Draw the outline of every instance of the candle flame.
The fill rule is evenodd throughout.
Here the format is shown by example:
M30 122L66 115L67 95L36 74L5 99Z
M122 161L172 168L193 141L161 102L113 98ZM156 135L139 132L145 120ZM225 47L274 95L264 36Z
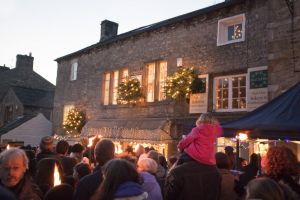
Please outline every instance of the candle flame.
M89 141L87 146L90 147L93 145L93 140L98 136L96 136L88 138L88 142Z
M8 144L6 148L7 150L10 149L10 145Z
M57 164L55 164L54 171L54 175L53 173L54 177L54 186L60 185L61 183L60 174L59 173Z

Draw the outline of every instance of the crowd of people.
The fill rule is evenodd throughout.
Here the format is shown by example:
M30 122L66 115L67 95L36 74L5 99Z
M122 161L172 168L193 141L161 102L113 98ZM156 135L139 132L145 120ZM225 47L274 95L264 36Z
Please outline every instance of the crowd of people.
M53 138L49 136L42 138L38 149L27 147L6 149L0 153L0 199L15 200L101 200L195 200L199 199L208 200L243 200L256 199L271 200L300 199L300 166L297 158L290 149L284 146L274 146L270 147L265 157L261 158L259 154L251 154L249 164L242 160L236 164L232 147L226 147L224 152L214 152L214 142L216 138L222 135L222 130L217 120L211 114L207 113L201 115L196 123L196 127L178 143L179 154L166 158L153 148L140 146L135 151L131 148L127 148L127 152L119 155L115 154L115 146L113 142L107 139L95 140L91 148L87 148L78 143L71 147L67 141L61 140L54 145ZM55 168L57 169L61 182L56 185L54 175ZM238 166L240 173L233 171Z

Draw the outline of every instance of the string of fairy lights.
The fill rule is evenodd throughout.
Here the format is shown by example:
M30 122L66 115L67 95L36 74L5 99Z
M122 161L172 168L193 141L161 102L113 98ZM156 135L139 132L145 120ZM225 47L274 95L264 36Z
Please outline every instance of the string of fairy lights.
M81 130L85 124L86 120L85 113L75 108L74 108L69 111L66 119L63 124L63 129L65 130L66 134L71 135L76 135L80 134Z
M196 76L194 72L194 68L192 67L187 68L181 67L180 67L173 75L168 77L164 88L166 95L167 96L171 97L173 99L177 99L180 97L184 97L186 98L190 96L192 84Z

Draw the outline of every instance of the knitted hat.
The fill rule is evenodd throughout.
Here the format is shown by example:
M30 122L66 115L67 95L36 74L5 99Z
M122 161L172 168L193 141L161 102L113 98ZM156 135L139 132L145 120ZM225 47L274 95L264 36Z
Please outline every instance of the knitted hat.
M125 197L129 197L136 196L143 194L144 192L141 185L135 182L129 181L126 182L120 185L114 195L115 198Z

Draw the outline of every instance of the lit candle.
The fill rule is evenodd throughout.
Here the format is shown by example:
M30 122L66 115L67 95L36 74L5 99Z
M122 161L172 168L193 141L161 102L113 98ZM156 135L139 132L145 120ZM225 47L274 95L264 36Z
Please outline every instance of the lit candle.
M53 173L54 177L54 186L60 185L61 183L61 181L59 173L57 164L55 164L54 171L54 175Z

